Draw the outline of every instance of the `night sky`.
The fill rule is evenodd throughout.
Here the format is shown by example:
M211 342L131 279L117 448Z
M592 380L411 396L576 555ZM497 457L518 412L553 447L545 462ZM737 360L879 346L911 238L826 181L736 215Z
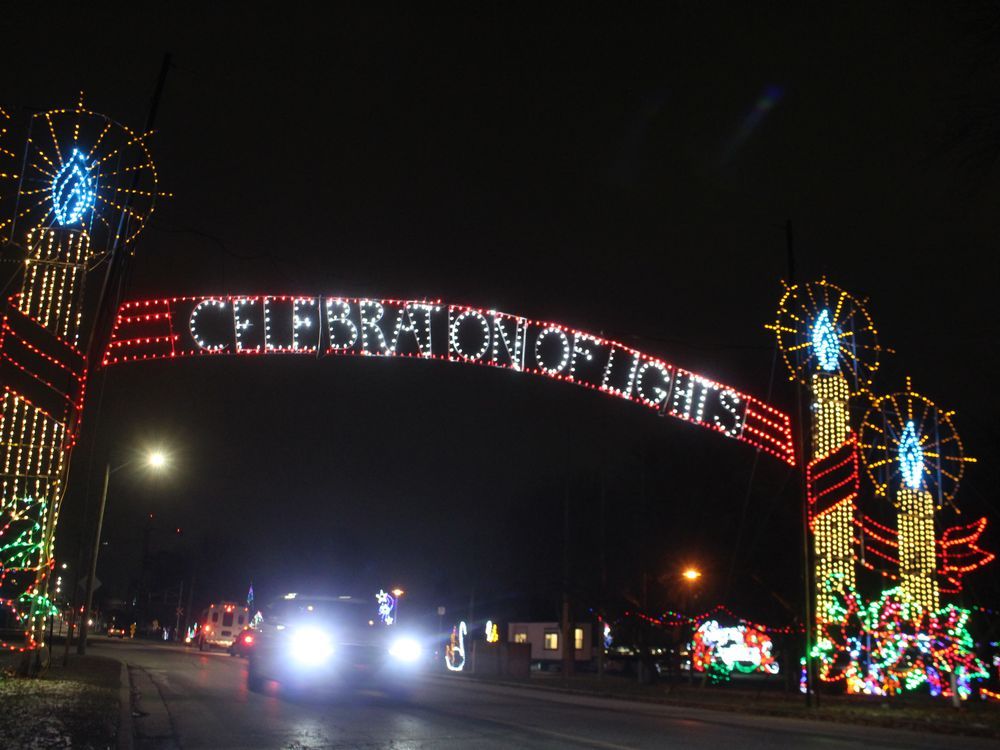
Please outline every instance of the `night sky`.
M138 245L127 298L196 294L288 293L409 298L436 297L565 323L617 339L795 412L795 396L768 330L787 270L785 222L792 221L798 278L826 277L869 302L883 344L893 349L875 383L879 393L902 390L905 376L938 404L952 409L973 465L944 524L998 516L997 314L1000 120L1000 13L984 4L925 7L899 3L748 9L742 4L578 12L515 12L495 3L464 13L317 14L283 7L159 4L154 10L29 8L21 2L3 13L8 62L0 70L2 104L14 117L74 103L82 88L87 106L141 129L164 52L174 55L151 143L166 192ZM650 606L704 609L720 600L747 615L787 624L801 601L800 475L748 446L584 389L510 372L433 362L272 356L117 365L108 372L99 415L97 376L59 532L56 557L74 564L88 476L92 514L104 461L123 462L137 449L160 444L172 453L172 472L158 479L127 469L114 476L99 574L105 596L124 597L138 573L145 535L160 588L194 577L195 601L243 596L251 579L260 598L302 588L406 588L413 613L443 605L464 616L474 595L476 617L557 619L561 576L563 501L571 507L571 586L579 615L601 602L601 548L607 570L604 603L619 610L639 597L641 570L648 571ZM969 577L967 603L1000 604L990 572ZM677 573L690 562L706 571L697 602L678 593ZM995 527L985 544L1000 550Z

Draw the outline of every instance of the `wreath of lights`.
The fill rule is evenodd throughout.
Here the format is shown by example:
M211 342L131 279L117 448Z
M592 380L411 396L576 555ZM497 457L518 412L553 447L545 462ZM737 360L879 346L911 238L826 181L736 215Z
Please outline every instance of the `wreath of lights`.
M862 459L878 495L890 497L898 508L900 491L926 492L932 496L939 511L945 504L952 505L967 463L973 463L977 459L965 456L963 443L952 421L953 411L942 411L928 398L912 389L911 379L907 378L905 391L883 396L874 400L864 417L860 432Z
M585 387L650 408L661 416L671 416L750 444L793 465L795 460L789 416L749 395L617 342L565 326L481 308L445 304L439 301L280 295L241 296L182 297L125 302L119 311L103 364L195 356L281 354L342 355L428 359L482 365L532 374Z
M808 385L814 372L841 373L856 390L866 390L879 366L881 351L874 324L864 305L847 292L823 278L818 281L787 286L780 300L775 322L765 327L773 331L792 380Z
M9 241L17 244L31 233L50 228L66 228L84 231L96 247L98 235L105 237L107 250L134 239L154 211L156 198L164 194L157 192L158 175L146 141L150 133L140 134L102 114L85 109L82 93L76 106L37 113L29 120L25 150L17 172L0 168L0 180L15 185L13 210L0 219L0 231L9 230ZM5 131L11 118L0 110L0 122ZM13 157L9 150L0 148L0 157ZM1 191L0 198L6 197L6 191Z

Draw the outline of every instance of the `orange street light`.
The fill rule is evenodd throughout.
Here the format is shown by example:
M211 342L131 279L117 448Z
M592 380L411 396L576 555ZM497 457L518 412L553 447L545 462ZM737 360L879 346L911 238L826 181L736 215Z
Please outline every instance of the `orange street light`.
M693 582L701 578L702 574L697 568L689 567L683 571L682 576L688 581Z

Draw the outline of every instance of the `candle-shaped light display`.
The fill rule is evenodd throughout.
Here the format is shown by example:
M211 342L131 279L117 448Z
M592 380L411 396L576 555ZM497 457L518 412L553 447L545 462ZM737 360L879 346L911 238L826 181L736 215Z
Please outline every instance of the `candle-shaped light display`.
M940 607L940 584L938 580L938 558L935 510L952 503L966 464L975 460L965 456L962 442L953 425L953 412L942 411L929 399L913 390L911 381L907 379L905 391L876 399L865 416L861 430L861 442L867 469L878 494L891 499L897 511L897 537L900 586L906 596L930 613Z
M823 279L818 282L789 286L780 302L776 321L768 327L774 331L791 377L809 388L811 438L806 468L809 514L814 562L813 579L817 619L821 621L834 602L829 581L851 587L855 586L855 521L858 486L855 442L850 421L849 402L852 392L866 387L878 365L880 349L872 320L860 302L843 290Z
M0 607L13 615L25 635L20 642L0 643L7 650L27 650L42 645L44 619L54 609L48 595L49 574L53 567L54 533L64 492L70 456L79 426L86 373L86 353L78 348L84 337L84 282L96 258L114 251L137 233L152 210L156 183L155 169L141 135L83 108L82 101L76 107L37 113L27 122L26 147L16 151L0 147L0 229L9 243L23 247L25 260L18 292L2 302L0 346ZM0 109L0 135L10 132L11 119Z

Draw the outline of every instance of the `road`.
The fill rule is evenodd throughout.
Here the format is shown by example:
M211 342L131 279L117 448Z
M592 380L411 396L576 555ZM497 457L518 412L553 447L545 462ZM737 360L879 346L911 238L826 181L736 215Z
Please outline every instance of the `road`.
M430 747L441 750L515 748L632 750L650 748L733 750L788 748L836 750L843 748L961 748L996 747L994 742L820 722L715 712L576 696L522 688L484 685L446 675L426 677L404 704L376 695L362 695L346 700L332 698L292 698L272 684L264 694L250 693L245 686L246 661L220 653L202 653L173 646L97 641L91 651L126 661L134 689L142 694L137 705L145 715L134 718L138 750L182 748L353 748L407 750Z

